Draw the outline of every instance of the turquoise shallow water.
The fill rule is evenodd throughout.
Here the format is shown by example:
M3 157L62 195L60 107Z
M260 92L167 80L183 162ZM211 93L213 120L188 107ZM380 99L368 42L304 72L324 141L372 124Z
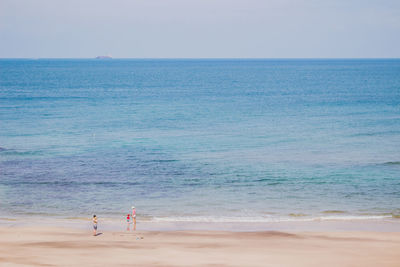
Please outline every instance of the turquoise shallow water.
M86 217L93 213L115 218L126 214L132 204L138 207L138 216L155 221L264 221L324 219L384 218L400 215L400 60L113 60L2 60L0 65L0 216L5 217L27 215L66 217Z

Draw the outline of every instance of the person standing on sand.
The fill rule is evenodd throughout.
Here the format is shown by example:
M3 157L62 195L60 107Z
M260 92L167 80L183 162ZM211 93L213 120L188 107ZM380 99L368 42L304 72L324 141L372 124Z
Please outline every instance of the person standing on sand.
M133 226L133 230L136 230L136 210L134 206L132 206L132 216Z
M130 214L127 214L127 231L131 230L130 229Z
M93 224L93 236L96 236L97 234L97 221L98 223L97 216L95 215L93 215L93 220L92 218Z

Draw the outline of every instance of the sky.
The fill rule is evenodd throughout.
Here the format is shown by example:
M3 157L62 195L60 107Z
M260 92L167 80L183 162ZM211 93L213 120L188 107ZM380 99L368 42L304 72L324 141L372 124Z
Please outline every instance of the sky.
M400 0L394 0L149 0L0 0L0 58L92 58L98 55L111 55L116 58L382 58L400 58Z

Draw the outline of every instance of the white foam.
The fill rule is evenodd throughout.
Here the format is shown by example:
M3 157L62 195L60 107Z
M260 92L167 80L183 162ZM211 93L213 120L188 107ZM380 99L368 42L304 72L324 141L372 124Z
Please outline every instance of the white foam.
M225 216L227 217L197 216L185 216L163 217L154 217L149 221L156 222L198 222L221 223L260 223L283 222L292 222L323 221L340 221L363 220L377 220L392 219L392 216L374 215L348 215L344 216L319 216L315 217L307 216L299 218L287 217L247 217L233 217Z

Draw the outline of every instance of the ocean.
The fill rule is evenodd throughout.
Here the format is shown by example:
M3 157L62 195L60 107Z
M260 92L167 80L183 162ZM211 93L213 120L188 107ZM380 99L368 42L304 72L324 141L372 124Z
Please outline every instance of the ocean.
M123 218L133 204L137 208L138 220L162 222L258 222L337 219L338 220L400 218L400 59L394 59L160 59L115 59L107 60L85 59L0 59L0 218L38 217L63 218L91 217L93 213L106 218Z

